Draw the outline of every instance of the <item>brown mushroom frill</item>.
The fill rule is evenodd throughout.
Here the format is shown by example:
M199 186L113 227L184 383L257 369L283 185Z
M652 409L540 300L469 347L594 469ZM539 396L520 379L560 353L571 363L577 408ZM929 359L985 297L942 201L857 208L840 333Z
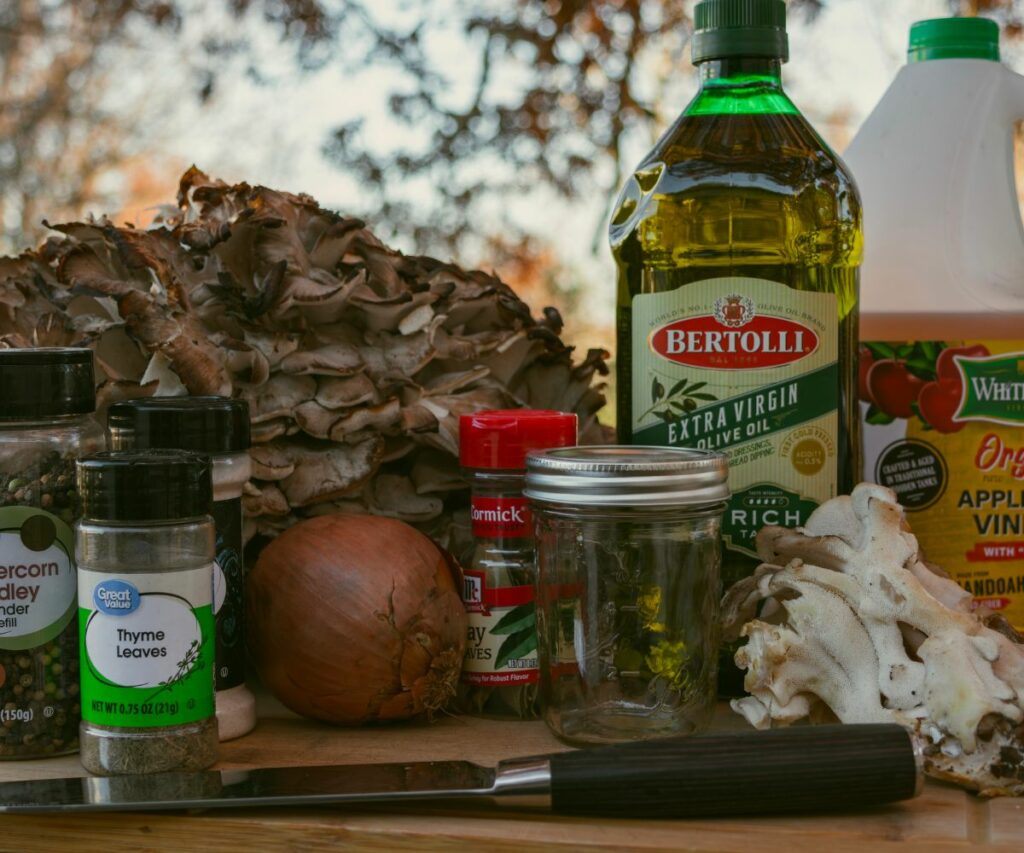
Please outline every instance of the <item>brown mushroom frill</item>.
M245 184L228 185L192 168L182 177L177 205L165 208L151 228L118 227L105 220L51 226L64 236L51 238L36 251L0 259L0 346L88 345L96 351L101 410L117 399L168 394L222 394L245 398L251 406L253 429L253 478L245 490L246 534L274 535L296 519L341 510L381 514L414 523L444 542L451 541L453 508L464 504L465 487L457 467L458 415L488 408L527 406L578 412L584 441L603 437L595 414L605 401L594 376L607 374L606 351L592 350L578 363L560 338L561 318L549 309L542 321L497 277L428 258L404 255L381 244L360 221L321 208L312 198Z

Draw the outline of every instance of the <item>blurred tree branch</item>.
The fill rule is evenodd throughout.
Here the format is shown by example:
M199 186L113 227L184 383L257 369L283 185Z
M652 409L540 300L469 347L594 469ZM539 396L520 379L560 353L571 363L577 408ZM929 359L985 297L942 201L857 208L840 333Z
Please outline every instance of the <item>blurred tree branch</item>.
M64 0L4 0L0 10L0 249L19 251L39 236L41 220L81 215L84 209L109 206L111 189L103 186L110 169L141 152L148 139L142 129L147 119L147 92L132 92L127 80L115 76L112 57L122 50L137 47L155 30L172 35L179 31L185 16L203 7L203 0ZM316 48L332 40L335 33L324 3L313 0L221 0L236 16L252 12L261 15L297 48L298 61L314 65ZM147 65L144 52L126 65L152 77L155 89L169 70L186 87L192 75L199 97L224 59L218 52L223 45L210 43L195 51L191 67L162 69Z
M166 97L189 95L208 101L229 63L240 62L254 81L274 79L264 39L254 45L251 28L232 26L232 20L259 21L303 70L333 64L353 78L370 67L389 71L374 96L388 107L395 144L377 145L361 119L337 127L323 148L332 162L356 178L363 189L363 211L381 232L398 232L424 250L456 252L470 236L481 240L477 223L500 221L507 200L542 188L565 199L591 192L609 198L623 176L622 139L632 134L650 135L656 124L650 69L681 68L691 31L690 4L679 0L392 0L385 17L377 0L6 0L0 4L0 220L7 248L23 246L37 235L40 219L80 215L84 209L109 207L110 169L143 152L154 131L140 110L160 111L147 101L147 80ZM147 67L145 48L154 35L181 39L187 25L209 13L222 25L205 27L196 43L180 44L181 63L172 68ZM992 15L1013 35L1021 34L1024 0L948 0L951 13ZM791 12L813 17L829 0L790 0ZM508 221L502 245L519 246L523 237ZM112 62L118 51L139 50L134 62ZM132 81L114 75L127 66L138 70Z

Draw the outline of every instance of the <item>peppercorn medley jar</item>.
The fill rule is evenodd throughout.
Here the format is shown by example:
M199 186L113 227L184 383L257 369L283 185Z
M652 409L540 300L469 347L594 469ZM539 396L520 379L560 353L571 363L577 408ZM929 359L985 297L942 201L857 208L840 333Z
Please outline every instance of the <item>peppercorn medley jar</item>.
M250 425L248 404L243 400L212 396L156 397L116 403L108 411L109 444L112 450L181 449L208 455L212 463L214 501L212 511L216 529L216 557L214 565L214 611L216 619L216 703L219 737L223 741L246 734L255 726L255 698L245 684L244 616L245 606L241 499L243 488L250 476Z
M468 618L468 633L459 694L459 706L468 713L517 719L537 718L538 669L534 601L535 558L532 521L523 492L526 454L531 450L575 445L577 438L577 415L554 411L521 409L486 411L460 417L460 462L471 486L471 515L474 545L471 556L465 561L463 598Z
M74 348L0 349L0 759L37 758L73 752L78 748L78 726L80 716L76 572L73 527L80 511L75 482L76 456L101 449L104 434L92 415L96 405L92 351Z
M533 509L537 552L537 618L542 700L545 721L559 739L582 745L691 734L709 725L716 697L720 598L720 523L728 495L726 458L720 453L684 449L606 446L549 450L528 456L525 493Z
M100 452L78 462L78 483L82 498L82 517L77 530L79 586L82 717L80 732L82 766L94 774L111 775L203 769L216 762L218 734L214 708L214 637L213 594L214 524L210 514L212 490L209 459L181 451Z

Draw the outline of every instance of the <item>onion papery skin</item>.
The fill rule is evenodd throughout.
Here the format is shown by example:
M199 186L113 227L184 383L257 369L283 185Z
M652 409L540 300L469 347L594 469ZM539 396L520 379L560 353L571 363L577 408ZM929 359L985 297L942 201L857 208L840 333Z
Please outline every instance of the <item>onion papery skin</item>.
M459 593L461 574L453 559L428 537L401 521L378 516L338 514L306 519L280 534L263 549L248 579L247 637L251 659L265 685L284 705L301 715L343 725L407 719L443 707L454 695L465 650L467 619Z

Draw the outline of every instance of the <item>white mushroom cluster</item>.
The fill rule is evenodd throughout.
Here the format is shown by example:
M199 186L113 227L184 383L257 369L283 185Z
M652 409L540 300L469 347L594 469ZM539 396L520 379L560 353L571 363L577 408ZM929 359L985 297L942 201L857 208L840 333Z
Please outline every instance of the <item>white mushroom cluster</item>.
M605 400L595 378L606 373L607 352L593 349L578 362L560 338L561 318L549 308L541 321L498 277L429 258L403 255L383 245L360 221L321 208L312 198L245 184L228 185L192 168L182 178L176 205L167 206L151 229L116 226L105 219L52 226L64 235L16 258L0 258L0 346L89 345L96 351L101 409L115 400L148 395L217 394L241 397L251 403L254 475L245 492L246 534L271 536L301 517L346 510L385 515L415 524L445 543L451 541L453 509L466 504L465 484L456 465L458 416L483 409L531 406L579 413L582 441L604 438L595 414Z
M757 537L758 554L764 562L753 576L734 585L725 595L723 620L725 639L748 638L736 654L737 665L746 670L744 686L749 695L733 701L732 707L758 729L805 720L852 723L897 722L911 730L924 754L926 772L988 795L1024 794L1024 646L1021 638L1000 616L971 608L971 596L935 567L925 563L894 492L872 484L860 484L850 496L836 497L815 510L803 528L765 527Z

